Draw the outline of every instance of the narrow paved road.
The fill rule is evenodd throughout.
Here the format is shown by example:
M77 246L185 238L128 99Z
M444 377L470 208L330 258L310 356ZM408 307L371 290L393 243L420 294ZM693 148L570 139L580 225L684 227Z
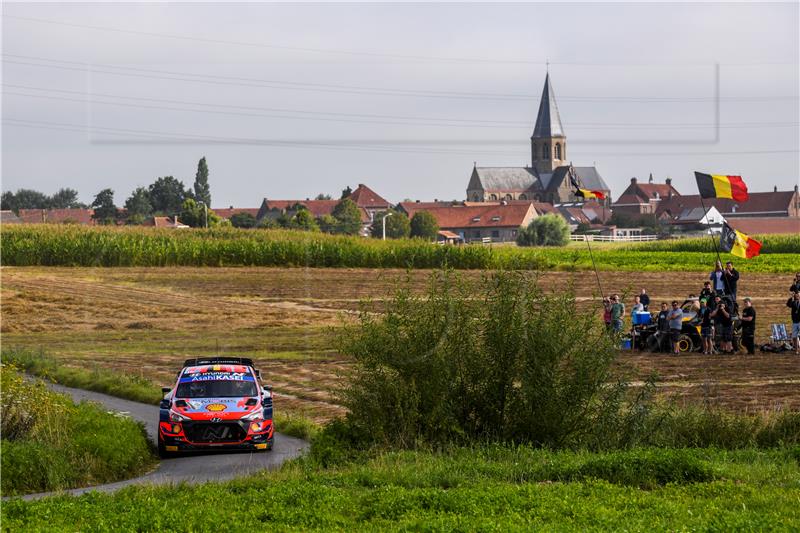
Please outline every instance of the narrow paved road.
M52 493L42 493L26 495L22 499L36 499L56 494L70 494L77 495L92 491L111 492L127 486L145 484L196 483L227 480L280 466L283 462L301 455L309 446L306 441L276 433L272 451L265 452L219 452L172 458L161 461L155 470L143 476L109 484ZM159 410L157 406L130 401L94 392L66 387L54 384L48 384L53 390L70 395L76 403L85 400L97 402L111 410L127 413L131 418L144 423L149 437L155 442L157 434Z

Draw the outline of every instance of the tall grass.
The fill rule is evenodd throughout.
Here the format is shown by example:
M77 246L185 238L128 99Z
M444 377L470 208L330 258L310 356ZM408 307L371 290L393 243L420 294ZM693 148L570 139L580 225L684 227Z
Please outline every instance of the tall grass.
M39 225L19 225L0 227L2 242L2 264L8 266L237 266L407 268L506 269L537 270L585 270L593 267L588 250L581 247L547 248L518 248L514 246L441 246L415 239L404 239L388 241L285 230L249 230L226 228L179 230L148 228ZM660 242L598 249L593 252L598 268L606 270L706 270L716 258L711 245L700 240ZM773 236L765 239L762 255L747 262L749 271L790 272L797 268L796 254L800 253L800 239L789 236Z
M8 495L57 490L104 483L131 477L148 468L154 461L151 446L141 425L126 417L118 416L90 403L74 404L66 397L46 389L43 383L26 381L14 368L4 364L0 370L2 385L2 440L0 444L2 467L2 495Z

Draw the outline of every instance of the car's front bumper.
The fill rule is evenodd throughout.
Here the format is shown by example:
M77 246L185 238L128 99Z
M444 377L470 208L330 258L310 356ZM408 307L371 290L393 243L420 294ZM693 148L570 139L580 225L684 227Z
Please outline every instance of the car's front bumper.
M246 433L247 422L242 424L243 428L241 432L224 432L219 429L227 424L210 424L189 422L182 424L182 432L178 435L174 435L164 432L160 427L158 436L166 452L223 450L264 450L271 449L274 436L274 427L270 424L268 430L260 433ZM239 422L228 422L228 426L234 426ZM210 427L211 431L207 431Z

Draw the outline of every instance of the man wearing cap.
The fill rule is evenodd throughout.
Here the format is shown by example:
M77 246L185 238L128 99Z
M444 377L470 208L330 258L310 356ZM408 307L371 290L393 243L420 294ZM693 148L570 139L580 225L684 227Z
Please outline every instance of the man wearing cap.
M742 333L742 343L749 355L753 355L755 352L755 343L754 339L756 320L756 312L752 305L751 299L747 296L744 300L744 308L741 313Z

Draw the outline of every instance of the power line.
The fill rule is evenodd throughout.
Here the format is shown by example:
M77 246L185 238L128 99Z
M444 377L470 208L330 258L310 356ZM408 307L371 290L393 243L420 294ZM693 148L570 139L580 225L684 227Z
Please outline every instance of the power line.
M467 124L472 128L513 129L529 128L530 123L517 122L512 125L490 125L478 119L474 125L467 119L451 119L443 117L439 122L415 122L422 117L395 117L405 122L340 118L313 115L325 115L329 113L299 110L235 106L194 102L91 93L3 84L4 87L21 87L31 90L79 95L85 98L75 98L19 92L3 91L5 95L47 99L74 102L83 104L102 105L199 113L207 113L251 117L260 117L296 120L325 121L366 124L462 128ZM569 127L580 130L639 129L654 130L679 130L716 128L729 129L796 127L800 126L800 122L755 122L722 124L705 123L619 124L573 124ZM171 106L149 105L139 103L111 102L87 98L96 96L105 98L128 99L137 101L160 102L207 107L240 109L244 111L226 111L214 109L190 109ZM307 114L312 116L294 116L262 113L256 112L265 109L282 112ZM372 115L331 113L335 115L354 116L381 117L381 115Z
M43 62L62 63L63 65L55 65L5 59L5 63L92 73L168 80L243 87L257 87L366 95L389 96L402 96L428 98L514 100L528 100L539 98L537 94L514 94L444 91L437 91L425 89L400 89L276 80L267 80L254 78L199 74L132 67L124 67L106 64L89 64L82 62L15 54L3 53L3 56ZM798 100L798 96L780 96L678 97L597 96L560 96L560 101L590 102L661 103L684 102L751 101L775 101ZM64 65L75 65L70 67Z
M390 147L390 143L384 141L382 145L365 146L363 140L356 141L363 144L351 144L348 140L337 141L284 140L230 137L219 137L191 134L99 126L39 121L13 118L3 118L3 122L9 125L85 133L91 130L97 130L102 133L120 136L157 137L153 142L169 140L185 142L190 141L217 144L246 144L282 147L301 147L339 150L340 149L383 152L458 155L509 155L518 156L519 152L497 151L452 150L433 149L425 150ZM712 152L586 152L592 155L623 156L627 157L644 156L706 156L729 155L750 155L792 153L799 153L799 149L781 149L777 150L755 150ZM450 144L459 144L456 140Z

